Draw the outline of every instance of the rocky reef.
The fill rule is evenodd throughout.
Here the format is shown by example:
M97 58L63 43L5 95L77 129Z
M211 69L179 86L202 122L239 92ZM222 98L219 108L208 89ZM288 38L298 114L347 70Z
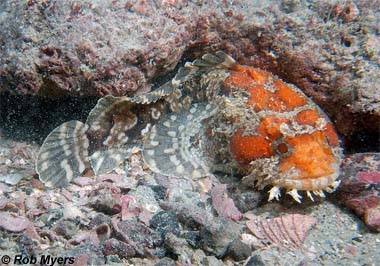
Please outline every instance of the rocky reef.
M0 92L9 91L13 93L38 95L53 97L66 95L77 96L131 95L148 91L168 77L181 62L215 50L224 50L240 62L271 71L286 81L297 85L329 113L338 130L348 141L361 139L366 134L372 142L379 133L380 124L379 67L380 39L378 35L380 19L378 12L379 1L280 1L250 1L246 0L230 1L141 0L101 1L44 1L28 0L22 1L8 0L0 3L0 54Z

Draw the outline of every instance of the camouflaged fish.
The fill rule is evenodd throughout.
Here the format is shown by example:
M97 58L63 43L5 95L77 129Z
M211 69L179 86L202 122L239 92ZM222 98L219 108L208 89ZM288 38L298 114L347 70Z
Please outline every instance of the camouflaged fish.
M63 124L51 132L42 145L36 163L36 168L42 182L51 187L64 186L74 177L79 175L87 168L92 168L96 175L113 170L137 148L141 150L145 161L152 171L169 176L196 178L213 174L214 171L224 169L238 171L244 175L243 182L261 189L268 185L272 186L269 192L269 200L279 199L281 189L285 189L296 201L300 202L301 198L297 191L306 191L307 196L313 200L312 193L324 197L323 191L332 192L340 184L337 180L342 154L338 137L330 121L320 108L315 104L296 87L286 83L268 72L252 67L239 65L234 59L222 52L216 52L215 55L207 54L199 59L180 68L175 78L150 93L131 97L119 97L107 96L101 99L90 113L86 122L70 121Z

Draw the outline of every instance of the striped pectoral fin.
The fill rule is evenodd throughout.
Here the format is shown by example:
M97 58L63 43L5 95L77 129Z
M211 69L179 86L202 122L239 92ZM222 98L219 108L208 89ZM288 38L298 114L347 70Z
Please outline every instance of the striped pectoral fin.
M99 175L103 174L108 173L115 169L126 159L133 153L140 149L138 146L129 145L131 146L125 146L116 148L116 147L110 149L100 150L93 153L90 157L91 165L95 175Z
M123 113L115 113L112 119L113 119L112 126L109 131L107 135L103 137L102 145L111 148L120 146L128 142L129 138L127 135L129 130L133 128L137 124L138 120L137 116L128 109Z
M106 96L98 101L97 105L93 108L88 117L86 122L89 126L88 134L90 139L91 149L95 150L120 146L124 144L128 141L127 131L133 128L137 123L138 118L135 113L136 104L132 102L131 98L127 97L120 97Z
M137 95L131 98L131 101L135 103L147 104L154 103L171 95L178 93L178 89L182 83L193 77L197 72L197 68L190 65L186 67L181 67L173 79L165 83L156 89L150 92L141 95Z
M237 64L235 60L233 58L222 51L218 51L214 53L216 54L207 54L203 55L201 59L198 59L191 63L193 66L205 69L228 69L236 65Z
M133 103L146 104L154 103L163 98L171 94L178 86L171 81L165 83L156 89L150 92L132 97L131 100Z
M130 110L133 106L131 98L127 97L116 97L109 95L99 99L95 106L91 111L87 117L86 124L89 125L89 131L96 132L100 139L108 135L109 131L113 125L113 116L126 110Z
M215 113L213 108L209 105L199 105L195 104L187 111L183 111L179 113L168 115L168 119L157 124L153 127L144 141L143 156L145 161L152 171L168 176L189 177L197 178L209 174L209 169L203 157L205 151L202 150L202 142L203 130L202 121Z
M234 60L230 56L220 51L215 54L216 55L207 54L202 57L202 59L196 60L192 63L188 63L184 66L179 68L178 72L175 76L171 81L167 82L151 92L141 95L137 95L131 98L131 101L135 103L147 104L156 102L159 100L172 95L172 96L176 97L178 90L177 90L182 84L205 71L207 71L218 68L219 69L224 69L236 64ZM179 98L182 95L178 95Z
M75 177L81 174L89 165L88 152L89 142L86 133L88 126L79 121L69 121L56 128L49 134L40 148L36 162L36 170L39 175L40 180L48 187L61 187L65 186Z

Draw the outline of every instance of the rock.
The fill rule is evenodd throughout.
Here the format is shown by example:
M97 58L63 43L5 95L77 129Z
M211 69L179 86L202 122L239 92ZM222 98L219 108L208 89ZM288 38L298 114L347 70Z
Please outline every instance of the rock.
M178 220L189 228L199 228L207 223L207 221L213 219L212 215L204 209L192 204L177 202L172 202L166 201L164 202L160 202L160 206L165 210L174 212L176 215Z
M107 263L110 265L122 265L123 262L124 261L117 256L115 255L110 255L106 257Z
M98 239L100 242L101 243L109 239L111 235L112 231L111 232L111 227L106 223L104 224L98 225L94 230L96 234Z
M266 265L262 259L259 254L256 254L252 255L249 259L245 264L247 266L264 266Z
M111 217L106 215L102 213L96 213L92 218L89 225L90 228L94 228L99 225L104 224L109 224L109 226L112 222Z
M167 257L162 259L153 266L176 266L176 262L172 259Z
M165 237L164 243L168 251L178 256L178 262L182 265L191 260L192 255L193 251L187 243L185 239L181 238L178 237L171 233L168 233Z
M148 186L147 186L142 185L138 186L127 194L133 197L134 197L137 202L143 209L148 211L152 213L152 214L156 213L161 210L156 200L156 194L152 189L152 188Z
M212 201L212 204L219 216L229 218L234 221L239 221L243 216L242 214L235 205L234 201L228 196L227 189L227 185L225 184L216 184L211 190L210 192Z
M90 244L84 244L67 251L63 254L59 256L62 257L74 257L75 263L78 265L105 265L106 261L101 247L96 245ZM70 263L66 264L70 266Z
M24 176L22 174L18 173L16 173L12 174L0 175L0 181L10 185L16 185Z
M118 227L126 239L131 241L135 244L140 248L145 247L152 248L161 244L162 240L159 234L143 224L139 222L135 219L130 220L122 221L118 223Z
M0 211L0 228L7 230L11 232L19 232L23 231L27 228L30 223L30 222L27 218L10 213L2 211Z
M153 191L156 194L154 194L156 201L164 200L166 195L167 191L165 187L160 185L151 185L150 187Z
M181 237L187 240L188 244L189 244L194 248L200 248L200 243L201 239L199 231L184 231L183 233L182 231Z
M295 251L290 251L286 249L276 248L271 248L266 250L258 250L253 252L251 256L248 260L245 265L250 266L276 265L290 266L293 265L307 265L311 262L302 252L298 251L294 252Z
M154 249L149 250L150 253L152 257L155 257L159 259L164 258L168 256L170 257L171 256L167 254L167 252L166 248L162 245L158 247L157 247Z
M71 239L74 235L78 233L79 225L77 221L60 219L60 220L55 223L53 229L57 235L60 235L67 239Z
M138 12L129 6L130 2L125 0L120 2L107 1L98 4L85 0L78 1L54 1L47 3L33 2L29 5L12 1L6 2L2 5L2 24L18 15L26 19L20 19L17 24L8 23L0 32L1 39L13 39L5 45L24 44L28 43L27 56L18 57L19 63L30 65L18 66L17 59L11 53L7 53L7 59L0 61L2 75L1 90L7 85L18 83L14 89L21 93L33 94L37 93L50 96L70 94L85 95L101 95L110 94L119 95L149 89L151 80L175 67L193 33L189 28L195 26L196 21L188 19L200 8L190 2L192 7L182 11L177 8L174 13L164 7L157 6L152 2L146 2L146 9L151 12ZM7 49L1 49L1 54L5 53ZM10 66L5 66L8 59ZM82 33L87 31L86 38ZM45 15L52 19L46 20ZM68 23L64 28L62 23ZM53 27L55 34L50 31ZM150 21L157 21L153 25ZM22 36L21 40L16 36Z
M257 207L260 202L263 198L261 193L256 191L247 191L241 192L243 191L239 191L230 195L233 199L236 206L240 211L240 212L244 213Z
M236 239L232 241L233 242L229 245L228 250L226 256L230 257L234 260L236 261L240 261L244 260L251 255L251 249L248 245L244 243L239 239Z
M334 1L317 1L313 2L268 0L264 3L260 1L241 0L238 5L231 5L229 1L179 1L168 5L158 5L153 1L138 2L134 4L127 0L117 1L106 0L100 6L88 0L74 1L55 1L43 2L33 1L28 4L14 0L8 0L2 4L0 39L3 40L0 50L0 91L10 91L19 94L45 95L49 97L66 95L103 96L107 94L120 95L140 93L150 90L153 83L159 83L166 80L163 76L173 70L182 57L195 58L208 51L223 50L231 54L242 63L269 70L302 89L330 114L339 131L350 142L359 139L358 134L364 132L378 137L380 120L378 86L380 40L377 34L380 17L376 1L359 0L354 3L338 4ZM15 24L14 17L20 18Z
M106 240L103 245L103 251L106 256L113 255L117 255L118 257L123 259L133 257L136 253L134 248L130 245L128 243L122 242L116 239L111 238L111 239Z
M150 226L158 232L160 233L163 238L167 233L172 233L177 236L180 234L180 227L178 221L174 212L169 212L161 211L154 215L150 221Z
M29 256L31 255L35 255L38 250L38 246L36 246L32 238L31 238L25 234L21 234L17 239L19 253L20 251L21 253Z
M240 233L241 227L237 224L228 219L224 218L220 219L216 218L207 223L201 230L201 245L205 251L209 252L219 258L225 256L228 249L231 243L240 238Z
M360 153L347 156L342 165L341 184L334 195L336 199L347 207L353 210L358 216L362 218L365 224L371 229L380 233L380 153Z
M198 249L196 250L195 250L192 256L191 261L192 265L197 266L201 266L205 265L212 266L230 266L231 264L226 263L223 261L218 259L213 256L206 256L206 255L202 250Z
M106 187L101 187L94 190L92 194L89 197L89 203L88 205L98 212L102 212L106 214L115 214L120 212L120 191L117 189L110 186L109 187L105 186Z
M198 249L194 251L191 262L194 264L192 265L206 265L204 264L205 262L207 257L205 253L200 249Z

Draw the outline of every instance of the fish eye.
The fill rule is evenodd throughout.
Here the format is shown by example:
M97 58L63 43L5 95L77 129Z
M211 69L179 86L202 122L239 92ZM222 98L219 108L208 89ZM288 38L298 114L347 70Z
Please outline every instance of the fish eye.
M289 150L287 144L283 143L281 143L277 145L277 152L283 154L287 153Z
M282 157L287 157L291 155L294 149L293 146L286 142L283 138L279 138L274 141L272 147L273 154L276 154L281 156Z

